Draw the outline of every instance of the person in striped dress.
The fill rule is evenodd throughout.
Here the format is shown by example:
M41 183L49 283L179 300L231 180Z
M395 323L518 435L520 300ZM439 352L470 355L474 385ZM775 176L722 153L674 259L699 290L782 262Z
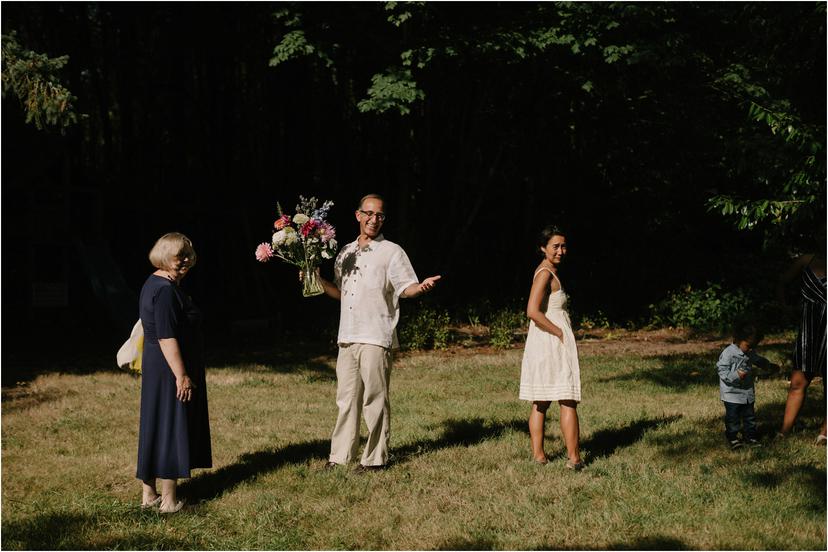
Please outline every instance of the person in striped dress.
M826 384L826 260L821 254L801 255L780 278L778 293L780 299L784 299L784 286L799 276L801 281L801 291L802 307L800 325L794 352L794 361L782 427L779 432L779 436L785 436L792 430L805 398L807 389L814 377L821 376L824 391ZM824 420L820 432L816 440L817 444L826 444L826 424Z

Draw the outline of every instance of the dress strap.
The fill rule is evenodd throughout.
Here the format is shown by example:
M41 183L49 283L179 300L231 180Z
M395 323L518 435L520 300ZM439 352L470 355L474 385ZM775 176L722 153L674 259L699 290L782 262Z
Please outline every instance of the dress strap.
M549 272L553 277L556 277L553 271L550 269L546 267L542 267L537 270L536 270L534 274L533 279L542 271L545 270Z
M557 275L550 269L546 267L542 267L537 270L534 272L533 281L541 271L548 271L552 276L555 280L557 280L561 290L563 287L561 282Z

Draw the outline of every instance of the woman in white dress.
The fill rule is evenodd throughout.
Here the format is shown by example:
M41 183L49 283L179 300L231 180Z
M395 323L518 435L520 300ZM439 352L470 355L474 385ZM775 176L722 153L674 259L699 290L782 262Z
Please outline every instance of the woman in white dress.
M580 457L579 442L579 422L576 408L581 399L579 363L575 340L566 306L566 296L558 275L558 270L568 251L564 232L550 225L541 232L538 246L544 258L535 272L526 310L530 323L522 363L519 399L532 401L529 424L532 453L535 462L543 464L549 463L543 447L546 412L552 401L557 401L560 408L560 425L566 446L568 459L565 467L578 471L585 466Z

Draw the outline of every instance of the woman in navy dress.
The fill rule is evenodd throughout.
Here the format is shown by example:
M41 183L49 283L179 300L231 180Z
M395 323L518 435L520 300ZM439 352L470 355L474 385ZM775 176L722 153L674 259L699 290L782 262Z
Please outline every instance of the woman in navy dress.
M180 289L179 284L196 262L196 255L190 240L181 233L169 233L159 238L149 254L150 262L158 269L146 279L140 295L139 308L144 334L137 476L143 483L142 505L146 507L157 506L162 513L178 512L184 504L176 497L177 479L190 477L190 469L212 467L212 462L201 327L201 314L188 295ZM161 495L156 491L156 479L161 479Z
M804 401L807 389L814 377L821 376L824 389L826 382L826 265L825 258L818 254L800 256L781 277L778 293L780 300L784 300L784 285L799 276L801 284L802 313L794 354L794 366L792 372L782 427L779 433L782 437L791 431ZM816 442L824 445L826 441L826 425L824 421Z

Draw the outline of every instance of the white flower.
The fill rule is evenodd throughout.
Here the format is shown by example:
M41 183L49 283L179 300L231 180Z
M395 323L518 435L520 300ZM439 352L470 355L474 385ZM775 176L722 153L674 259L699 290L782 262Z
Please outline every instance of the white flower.
M304 214L300 213L297 213L293 218L293 222L298 225L302 225L306 223L310 220L308 216Z
M331 252L335 252L337 249L337 243L335 239L332 239L328 240L327 245Z
M287 238L287 232L283 229L273 234L272 243L274 247L277 247L284 244Z
M284 244L286 245L290 245L297 242L298 240L298 234L294 231L291 229L293 231L287 232L286 232Z
M326 259L330 259L333 257L333 253L327 249L323 249L321 253L322 257Z

